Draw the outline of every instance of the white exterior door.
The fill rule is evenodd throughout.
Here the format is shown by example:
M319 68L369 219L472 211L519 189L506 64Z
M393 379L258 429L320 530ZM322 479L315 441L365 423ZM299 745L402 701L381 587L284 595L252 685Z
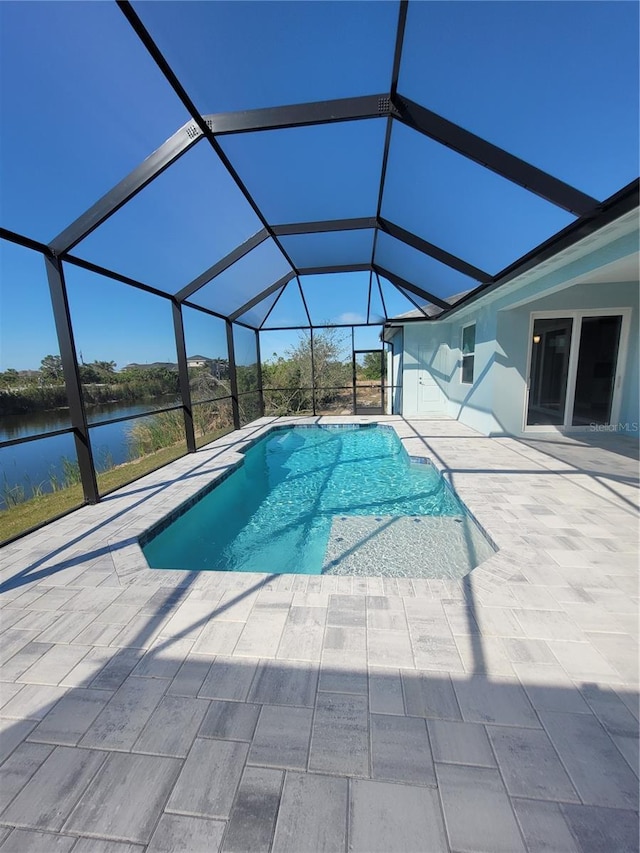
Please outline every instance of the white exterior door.
M418 411L422 414L429 414L434 413L442 414L444 411L444 395L438 383L436 382L430 369L430 362L432 358L432 350L421 347L419 351L418 384ZM433 367L437 369L437 365L434 362Z

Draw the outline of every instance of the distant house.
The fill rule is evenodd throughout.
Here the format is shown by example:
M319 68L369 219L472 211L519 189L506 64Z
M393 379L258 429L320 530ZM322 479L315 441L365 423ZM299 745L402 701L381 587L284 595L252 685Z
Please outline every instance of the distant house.
M211 363L211 359L198 355L187 358L187 366L190 368L195 368L206 367Z

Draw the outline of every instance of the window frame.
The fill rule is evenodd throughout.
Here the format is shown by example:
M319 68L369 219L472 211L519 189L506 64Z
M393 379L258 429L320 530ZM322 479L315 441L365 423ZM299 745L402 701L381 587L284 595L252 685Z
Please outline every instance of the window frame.
M467 385L474 385L474 379L475 357L476 341L476 321L460 327L460 351L461 355L460 370L460 383ZM465 331L473 327L473 346L471 351L465 353L464 347L465 341ZM465 366L471 361L471 379L465 379Z

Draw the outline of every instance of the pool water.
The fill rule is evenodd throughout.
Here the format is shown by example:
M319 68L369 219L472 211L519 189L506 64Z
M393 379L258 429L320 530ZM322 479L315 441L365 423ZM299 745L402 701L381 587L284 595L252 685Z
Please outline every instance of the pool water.
M374 527L389 527L387 519L441 517L460 522L466 513L463 506L431 465L412 462L392 429L377 426L346 428L312 426L273 431L247 450L244 464L142 547L151 568L281 573L318 574L340 564L335 557L336 543L328 549L332 527L358 524L356 517L365 515ZM344 534L336 537L338 544L344 540ZM349 548L350 556L359 549Z

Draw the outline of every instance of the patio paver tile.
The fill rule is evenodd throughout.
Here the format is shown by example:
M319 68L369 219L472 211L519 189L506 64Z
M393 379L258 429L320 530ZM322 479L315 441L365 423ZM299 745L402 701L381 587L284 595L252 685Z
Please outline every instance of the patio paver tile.
M638 809L638 780L618 751L611 739L593 715L564 714L544 711L539 714L549 737L583 802L588 805L634 809Z
M169 682L161 679L147 679L130 676L116 692L88 729L80 742L80 746L116 750L130 750L165 692Z
M279 706L263 705L248 756L248 763L258 765L289 769L306 769L308 759L313 713L312 708L300 708L288 706Z
M26 720L41 720L48 714L51 709L68 691L64 687L45 685L25 684L22 690L6 703L2 710L2 717Z
M455 679L453 683L464 720L470 722L492 723L517 726L541 727L539 721L525 693L517 680L504 678L488 678L478 675L465 680Z
M208 622L191 649L194 654L227 655L232 653L245 626L245 622L229 621L216 621Z
M65 677L86 655L90 650L90 646L83 646L56 644L22 674L18 680L25 683L55 685L59 684Z
M248 750L248 744L238 742L197 738L194 742L166 806L166 811L193 816L228 819L239 781L243 771Z
M247 700L251 702L276 705L293 705L309 707L314 706L318 680L319 668L317 664L291 664L286 662L270 660L264 660L259 663Z
M574 679L594 681L601 680L617 682L624 680L623 675L596 649L591 641L582 643L558 641L548 641L549 648L570 677ZM604 637L609 636L624 637L624 635L609 635L601 634L596 636ZM627 649L631 648L631 638L627 639Z
M198 733L199 737L246 741L250 742L253 737L260 711L260 705L220 700L214 700L209 703L209 707L202 722Z
M409 631L395 631L368 629L367 636L368 662L370 666L382 666L414 669L415 665L412 646Z
M327 612L327 608L317 607L295 606L289 610L282 634L276 657L280 659L319 661L321 657L323 641Z
M0 817L3 822L30 828L47 830L60 830L69 815L90 782L103 764L108 755L106 752L59 746L48 756Z
M90 683L91 688L117 690L130 674L135 667L142 656L143 652L136 648L127 648L119 650L115 650L112 656Z
M461 720L462 718L454 689L449 675L445 673L418 671L410 672L402 670L401 677L406 711L407 715L414 716L455 720Z
M0 767L0 812L7 807L10 802L24 786L55 748L51 745L26 742L19 745Z
M580 805L562 805L561 809L572 832L579 842L581 853L602 853L602 851L624 851L624 853L637 853L640 847L638 832L638 812L612 808L608 808Z
M171 679L175 677L182 663L190 651L193 644L192 640L174 640L160 636L144 655L132 672L133 676Z
M187 697L169 696L165 694L151 715L132 747L132 751L183 758L187 755L209 706L208 701Z
M509 800L497 770L446 764L436 764L438 784L442 800L446 828L451 848L462 853L527 853Z
M369 672L369 704L371 713L392 714L404 715L405 712L401 678L399 669L378 667L370 667Z
M38 634L37 639L40 642L44 642L58 644L65 644L74 642L79 633L95 621L95 614L90 612L79 612L65 612L52 624Z
M69 853L76 842L76 837L30 830L14 829L0 846L0 850L4 853Z
M312 853L334 853L345 850L347 823L348 795L348 782L345 778L287 771L286 775L271 853Z
M12 753L15 748L21 744L37 724L32 720L12 720L2 717L0 720L0 764Z
M443 819L437 794L435 790L379 781L352 780L350 791L349 853L388 853L393 850L402 851L428 851L432 853L449 853Z
M463 673L465 668L460 651L460 637L432 635L426 625L422 630L411 629L410 633L416 667L420 669Z
M247 767L240 782L230 817L222 849L226 853L269 853L280 803L284 775L283 771L256 767Z
M587 636L590 642L597 649L593 657L603 658L606 663L607 669L613 667L615 672L620 674L624 680L637 686L639 681L639 662L638 643L629 634L612 633L588 632ZM590 681L601 672L601 665L598 659L589 658L589 675ZM564 655L561 659L558 652L554 650L563 665L572 674L569 667L574 665L567 662ZM640 612L637 600L626 597L635 607L635 613Z
M526 843L529 853L584 853L572 834L558 803L521 799L512 799L512 803Z
M234 655L254 657L273 658L277 654L287 617L287 610L277 609L254 609L244 627L234 650Z
M370 718L371 732L371 754L372 778L394 782L403 782L421 785L436 785L435 774L425 720L417 717L402 717L394 715L372 714Z
M210 666L197 695L201 698L234 700L243 701L247 699L247 695L254 679L260 661L221 656L216 656L213 661L209 658ZM205 661L204 657L200 655L198 660Z
M53 648L52 644L33 641L25 644L14 654L7 660L0 664L0 677L3 682L11 682L17 679L33 664L42 657L43 654Z
M326 662L324 657L320 666L318 690L325 692L350 693L366 695L368 691L368 680L366 668L356 669L351 663ZM331 662L331 655L327 655L328 659Z
M192 697L196 697L202 688L206 677L212 664L210 656L189 654L184 661L176 675L167 689L167 694L179 696Z
M179 851L200 851L208 853L215 853L219 850L226 824L222 821L213 820L181 815L163 814L147 848L145 853L175 853Z
M29 739L33 741L64 745L75 746L95 720L110 699L112 694L108 691L81 688L68 691L47 714L31 733Z
M368 702L366 697L348 694L318 693L312 731L309 761L309 769L320 772L324 771L344 775L369 776L369 725Z
M65 825L65 830L85 835L92 835L143 844L148 842L168 794L174 783L180 768L180 761L173 758L116 753L111 753L89 785Z
M501 726L487 726L486 729L508 792L511 796L567 802L581 802L550 741L544 731L532 729L521 729Z
M484 726L476 723L458 722L448 720L428 719L427 724L433 757L436 762L491 767L496 767L496 761Z

